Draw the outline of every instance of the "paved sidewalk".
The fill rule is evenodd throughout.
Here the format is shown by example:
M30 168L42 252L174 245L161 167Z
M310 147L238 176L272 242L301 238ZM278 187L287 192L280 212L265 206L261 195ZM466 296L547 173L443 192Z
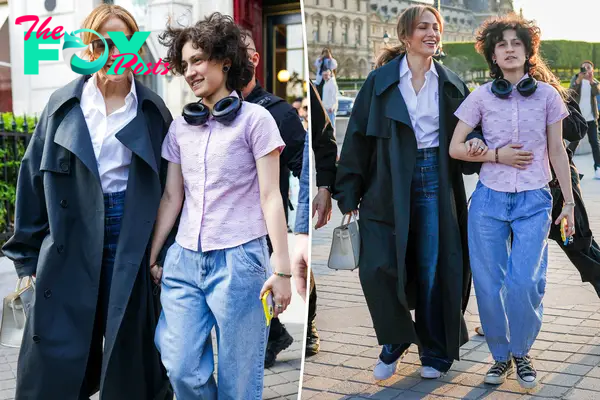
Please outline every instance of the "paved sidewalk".
M294 343L287 349L278 355L277 361L273 367L265 370L263 399L283 399L296 400L298 396L304 333L304 322L306 317L305 304L293 286L292 291L292 300L286 311L282 314L280 319L285 325L288 331L294 338ZM16 368L18 353L18 349L11 349L0 346L0 400L9 399L14 400L16 380ZM0 257L0 302L9 293L13 291L17 277L12 264L6 257ZM215 365L217 362L216 338L213 331L213 345L215 357ZM293 247L294 235L288 235L290 251ZM96 400L100 397L96 395L90 399ZM3 310L0 306L0 316Z
M582 400L600 399L600 302L591 285L582 283L578 272L556 244L551 241L543 328L531 352L542 383L537 389L527 392L520 388L514 377L498 388L483 384L483 376L492 361L485 339L474 334L474 327L480 325L474 291L465 317L472 339L461 348L461 361L454 364L450 372L440 380L426 381L420 378L418 357L415 346L399 365L397 372L391 379L377 384L372 377L372 369L380 351L359 282L357 270L353 272L331 271L326 266L332 231L341 222L341 215L335 204L332 221L325 227L313 233L312 264L316 278L318 298L317 324L321 338L321 352L305 361L302 399L354 399L363 398L386 399L431 399L435 398L486 399L512 399L557 398ZM593 232L600 232L600 181L592 180L593 174L591 155L577 156L575 162L585 177L581 182ZM475 188L476 178L467 177L466 187L469 193Z

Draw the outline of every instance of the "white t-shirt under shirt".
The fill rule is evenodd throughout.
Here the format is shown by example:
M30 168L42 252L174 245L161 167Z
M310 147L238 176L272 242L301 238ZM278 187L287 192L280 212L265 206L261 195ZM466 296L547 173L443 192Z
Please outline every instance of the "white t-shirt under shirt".
M581 110L582 116L589 122L595 120L594 115L591 104L591 83L587 80L582 80L581 93L579 105Z

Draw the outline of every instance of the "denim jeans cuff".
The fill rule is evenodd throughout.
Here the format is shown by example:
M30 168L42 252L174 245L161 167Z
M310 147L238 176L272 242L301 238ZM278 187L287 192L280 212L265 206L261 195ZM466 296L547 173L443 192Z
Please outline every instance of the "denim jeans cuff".
M390 364L398 360L406 350L410 347L410 343L399 345L383 345L379 358L386 364Z
M431 367L435 369L440 372L445 373L452 367L453 361L430 356L421 356L420 358L422 366Z

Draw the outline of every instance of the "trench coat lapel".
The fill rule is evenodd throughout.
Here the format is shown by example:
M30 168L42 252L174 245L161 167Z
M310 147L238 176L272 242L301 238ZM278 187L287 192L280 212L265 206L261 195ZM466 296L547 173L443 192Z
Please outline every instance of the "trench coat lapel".
M95 153L94 152L89 131L82 111L78 105L74 105L67 113L61 122L56 131L54 138L54 142L73 153L89 170L100 185L100 180Z
M149 131L141 104L138 108L136 117L119 132L115 135L117 139L134 154L141 158L144 162L150 166L154 172L158 175L158 169Z
M412 124L405 101L398 86L400 79L400 63L403 56L399 56L394 59L380 68L381 73L377 74L375 84L376 96L386 96L385 102L385 116L390 119L395 121L400 122L413 129ZM387 91L392 87L394 88L387 93Z

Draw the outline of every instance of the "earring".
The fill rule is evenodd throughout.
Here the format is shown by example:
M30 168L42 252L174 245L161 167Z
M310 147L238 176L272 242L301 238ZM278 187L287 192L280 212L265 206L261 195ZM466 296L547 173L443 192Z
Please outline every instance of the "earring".
M224 66L222 70L224 71L222 72L228 72L230 70L230 66L226 66L228 65Z
M493 61L493 64L497 64L497 62L495 58Z

